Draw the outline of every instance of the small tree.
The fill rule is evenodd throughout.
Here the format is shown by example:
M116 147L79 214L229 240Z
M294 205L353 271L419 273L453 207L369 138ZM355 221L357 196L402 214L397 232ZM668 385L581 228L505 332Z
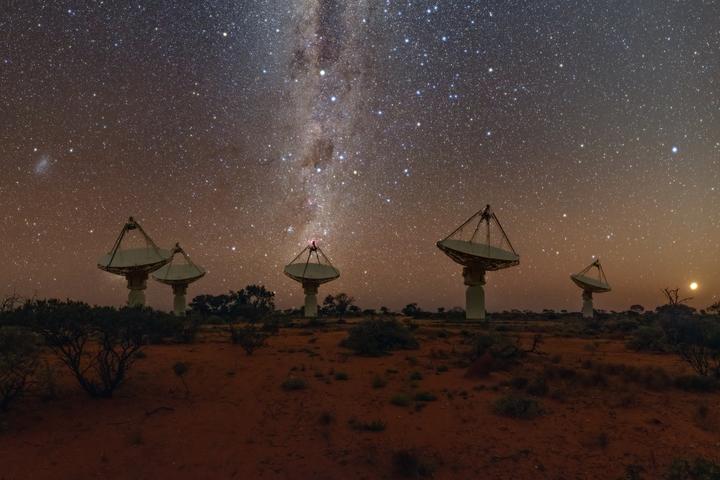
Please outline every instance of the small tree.
M348 312L353 306L355 299L345 293L340 293L335 296L329 295L325 298L323 303L325 310L328 314L334 314L338 316L338 320L342 322L344 314Z
M635 305L631 305L629 310L637 314L642 314L645 310L645 309L642 305L638 304L633 304Z
M423 311L419 308L417 303L410 303L405 306L401 311L402 314L406 316L416 317L420 315Z
M38 364L38 350L32 337L28 332L17 328L3 326L0 330L0 411L6 411L12 402L23 394L26 390Z
M136 353L142 348L144 336L148 333L148 326L153 323L151 317L158 315L155 311L132 308L118 310L111 308L92 308L86 304L80 302L49 300L29 302L22 308L20 314L28 318L51 350L71 371L82 388L93 397L111 397L114 391L125 381L129 370L137 357Z
M232 343L239 345L244 349L247 355L251 355L257 349L265 345L267 335L251 326L248 325L244 327L231 329L231 335Z

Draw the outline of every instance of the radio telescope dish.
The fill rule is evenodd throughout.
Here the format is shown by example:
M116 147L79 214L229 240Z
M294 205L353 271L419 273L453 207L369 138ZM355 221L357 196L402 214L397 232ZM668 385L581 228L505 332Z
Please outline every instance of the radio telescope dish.
M144 306L148 275L169 262L172 257L172 252L168 250L159 248L134 219L130 217L123 227L112 249L98 260L98 268L113 274L124 276L127 281L127 287L129 289L128 306Z
M317 296L319 285L329 282L336 279L340 276L339 270L335 268L327 257L314 241L300 252L284 269L285 275L302 284L305 295L304 316L307 318L317 318Z
M583 318L593 318L594 314L593 301L592 293L603 293L611 291L611 287L607 281L604 271L600 263L599 259L597 259L581 271L570 276L571 280L580 288L583 290L582 299L583 299L582 314ZM594 276L591 272L595 272Z
M519 264L519 256L515 251L497 217L488 204L484 209L476 213L443 240L437 242L436 246L457 263L463 266L464 283L467 287L466 294L466 320L485 320L485 298L484 294L485 276L486 271L494 271L514 266Z
M177 316L184 316L186 312L186 295L188 285L200 279L206 274L205 270L194 263L178 243L173 250L173 256L171 261L153 273L152 276L158 282L171 286L174 294L174 314Z

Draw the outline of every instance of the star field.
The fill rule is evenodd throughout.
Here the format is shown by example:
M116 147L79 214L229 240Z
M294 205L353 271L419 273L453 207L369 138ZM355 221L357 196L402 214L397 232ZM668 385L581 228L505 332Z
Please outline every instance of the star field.
M158 244L168 247L178 241L208 273L188 294L217 293L259 282L276 291L280 307L300 305L302 289L282 275L282 268L311 240L317 240L343 276L320 289L320 294L348 291L364 308L399 307L414 301L427 310L464 304L461 269L434 246L474 212L491 203L521 259L520 266L488 274L488 310L549 308L578 310L581 292L567 278L599 256L614 290L595 299L597 308L626 309L635 302L650 308L661 302L660 288L700 284L691 305L703 308L720 297L720 3L712 1L377 1L303 0L134 2L35 0L12 3L0 17L0 165L1 293L76 298L93 303L121 304L125 299L124 281L96 269L97 258L110 249L126 218L133 214ZM148 304L168 309L172 297L168 288L150 283Z

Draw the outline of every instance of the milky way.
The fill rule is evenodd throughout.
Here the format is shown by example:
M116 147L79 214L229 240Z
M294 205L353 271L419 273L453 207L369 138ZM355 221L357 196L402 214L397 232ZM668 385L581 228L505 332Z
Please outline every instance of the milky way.
M719 2L603 2L594 0L442 1L231 1L84 2L39 0L11 3L0 18L0 164L0 292L76 298L104 304L122 304L124 283L96 268L96 259L110 248L125 218L134 214L159 245L172 246L177 240L209 274L188 293L216 293L259 282L276 291L280 307L299 305L300 289L282 274L282 267L309 241L316 238L343 275L320 293L347 291L364 307L400 307L415 301L425 308L463 305L462 272L434 244L489 202L521 258L519 266L487 276L488 309L579 309L580 294L567 277L599 256L614 290L596 301L598 308L623 309L637 302L649 307L663 301L659 289L699 283L692 305L702 308L719 299L720 287L720 8ZM154 283L146 293L151 306L170 307L171 294Z

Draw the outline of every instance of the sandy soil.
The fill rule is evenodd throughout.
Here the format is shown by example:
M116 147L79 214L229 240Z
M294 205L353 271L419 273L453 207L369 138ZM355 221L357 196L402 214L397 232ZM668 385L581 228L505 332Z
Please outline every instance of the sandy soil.
M58 367L59 396L55 401L26 398L17 403L0 438L0 479L144 479L173 478L362 479L395 478L392 456L397 450L412 449L435 466L435 479L493 478L604 479L623 478L627 465L642 465L644 478L659 478L674 457L717 456L720 451L720 395L692 394L672 388L655 392L614 379L606 388L564 387L564 399L541 398L546 414L530 421L495 416L491 404L510 389L497 384L535 368L534 361L511 372L494 373L483 379L464 378L465 368L454 367L452 358L443 359L444 354L462 349L460 335L431 339L421 336L421 349L378 358L360 358L337 346L346 333L340 330L311 334L300 329L285 329L251 357L218 336L207 336L197 345L147 346L147 357L137 361L127 384L110 400L92 400ZM673 356L628 353L619 341L548 338L541 349L549 354L538 362L560 354L562 365L576 367L581 360L661 366L676 375L686 370ZM430 391L439 398L420 409L392 405L389 399L399 392ZM349 423L352 418L365 422L380 420L387 424L384 432L357 431ZM179 360L188 364L189 399L171 367ZM308 389L286 392L280 385L289 375L305 378ZM708 404L710 415L702 421L696 416L698 405ZM371 388L376 374L388 380L385 388ZM331 372L347 372L348 381L336 380ZM424 378L414 383L407 378L417 370ZM438 365L448 365L449 371L436 373ZM329 424L320 420L324 413L333 419Z

